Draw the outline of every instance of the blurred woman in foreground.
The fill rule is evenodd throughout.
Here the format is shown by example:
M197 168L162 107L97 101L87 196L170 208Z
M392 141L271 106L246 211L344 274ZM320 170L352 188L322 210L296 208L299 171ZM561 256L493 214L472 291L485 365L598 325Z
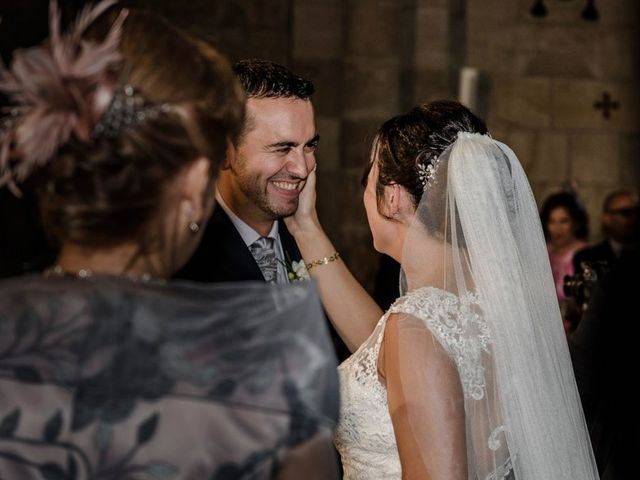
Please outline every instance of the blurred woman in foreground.
M13 101L12 115L4 120L0 137L0 179L12 189L35 188L46 232L59 244L58 262L42 276L31 276L0 282L0 478L191 478L300 478L302 468L308 478L331 478L335 473L330 437L337 410L335 367L317 295L310 284L281 288L263 285L205 287L165 281L191 256L212 210L214 182L228 142L240 132L244 115L244 97L227 62L216 51L155 18L142 13L117 11L112 1L104 1L82 12L68 33L60 33L57 7L52 1L50 38L46 44L16 53L10 70L0 68L0 89Z

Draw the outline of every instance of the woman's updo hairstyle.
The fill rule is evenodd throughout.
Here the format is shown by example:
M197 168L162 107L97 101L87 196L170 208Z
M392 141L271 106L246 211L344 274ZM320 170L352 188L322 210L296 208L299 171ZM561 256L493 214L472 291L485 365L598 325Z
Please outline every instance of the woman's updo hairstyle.
M424 191L424 179L420 174L455 141L459 132L486 134L487 130L485 123L463 105L454 101L436 101L415 107L408 112L394 117L383 123L377 132L373 143L371 159L367 165L364 177L366 179L374 161L378 162L379 174L376 186L378 210L382 215L381 204L385 187L394 183L402 186L410 193L413 205L417 207Z
M115 136L99 136L88 141L82 141L72 136L43 167L34 171L29 181L38 195L44 228L57 243L67 242L90 247L107 247L134 239L147 249L159 239L163 218L162 213L165 200L169 201L169 186L184 167L201 156L209 159L211 180L208 194L212 194L215 178L224 156L228 141L233 141L239 135L244 117L244 94L227 61L213 48L191 37L160 18L145 12L129 10L123 24L119 48L122 60L109 74L113 85L129 85L152 105L163 106L141 121L120 129ZM119 13L117 8L113 8L98 19L85 35L89 38L104 38Z

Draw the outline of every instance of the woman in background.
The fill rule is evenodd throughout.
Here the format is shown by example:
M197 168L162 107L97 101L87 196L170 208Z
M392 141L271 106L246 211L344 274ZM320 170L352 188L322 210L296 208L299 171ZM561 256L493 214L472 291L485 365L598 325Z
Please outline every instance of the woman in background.
M573 259L575 253L587 246L586 242L588 235L588 217L586 211L573 192L561 192L550 195L543 203L540 214L557 295L563 318L563 323L566 333L572 332L580 318L579 307L574 299L567 297L564 290L564 278L575 274Z
M4 120L0 134L0 180L14 190L34 188L46 230L59 246L58 261L42 276L29 276L0 282L0 479L127 479L334 478L336 472L330 438L337 411L335 360L323 325L321 306L311 283L283 289L262 285L207 287L166 281L194 252L213 207L215 179L227 146L241 131L244 114L244 95L226 61L213 49L148 14L111 8L115 2L106 1L84 10L68 33L60 33L57 7L52 1L50 38L44 45L16 52L10 71L0 67L0 88L13 101L12 115Z

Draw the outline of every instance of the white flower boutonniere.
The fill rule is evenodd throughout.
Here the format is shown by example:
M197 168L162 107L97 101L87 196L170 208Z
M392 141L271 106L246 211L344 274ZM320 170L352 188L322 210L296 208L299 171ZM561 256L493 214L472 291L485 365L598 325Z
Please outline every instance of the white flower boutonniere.
M294 281L298 281L307 280L310 278L305 264L303 260L297 261L299 262L294 261L291 263L292 271L287 273L290 280Z
M287 272L287 276L290 282L308 280L310 277L305 264L304 260L296 261L291 261L291 260L288 254L286 254L286 259L283 263L285 267Z

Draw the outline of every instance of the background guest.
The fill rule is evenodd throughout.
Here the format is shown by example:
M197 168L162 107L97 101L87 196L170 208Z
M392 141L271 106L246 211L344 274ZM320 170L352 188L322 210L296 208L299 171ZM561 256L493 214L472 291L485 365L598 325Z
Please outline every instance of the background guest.
M611 265L615 262L624 254L629 253L637 248L637 241L635 233L637 227L638 209L637 197L630 190L617 190L608 194L603 203L601 221L604 240L598 244L582 249L574 255L573 263L575 271L580 271L582 262L604 262Z
M579 310L575 301L566 297L564 290L564 280L565 276L574 274L573 259L576 252L586 246L586 240L588 236L588 215L574 193L570 192L559 192L549 196L543 203L540 214L557 295L561 308L565 331L570 332L574 327L579 315Z
M637 341L640 331L637 319L637 288L640 269L640 255L637 250L626 255L625 261L612 264L611 269L593 288L593 294L578 326L569 338L571 357L594 452L602 480L629 480L638 478L636 456L640 448L640 442L637 430L640 420L634 383L629 376L629 372L637 372L639 365L637 351Z

